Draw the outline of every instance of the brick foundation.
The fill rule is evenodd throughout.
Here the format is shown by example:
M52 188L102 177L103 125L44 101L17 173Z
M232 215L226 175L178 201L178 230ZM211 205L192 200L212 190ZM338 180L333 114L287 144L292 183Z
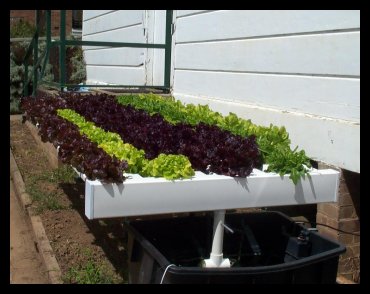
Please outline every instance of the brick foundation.
M355 235L345 233L335 230L337 229L349 232L355 234L360 234L360 174L341 169L340 179L337 203L322 203L317 205L317 209L316 222L333 227L333 229L323 226L317 225L319 232L342 243L347 249L347 251L339 257L338 275L355 282L360 283L360 237ZM319 163L319 168L334 168L320 163Z

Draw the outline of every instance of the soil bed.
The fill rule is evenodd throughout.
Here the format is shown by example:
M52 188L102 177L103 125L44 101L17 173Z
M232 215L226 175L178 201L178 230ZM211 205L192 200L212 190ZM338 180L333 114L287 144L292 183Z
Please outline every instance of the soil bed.
M122 226L122 219L88 220L84 214L84 182L75 176L73 170L67 166L63 166L55 170L51 168L46 156L34 140L27 126L19 121L10 120L10 143L12 151L25 183L27 192L33 200L32 205L41 217L45 230L62 271L64 283L126 283L127 279L125 245L127 241L125 232Z

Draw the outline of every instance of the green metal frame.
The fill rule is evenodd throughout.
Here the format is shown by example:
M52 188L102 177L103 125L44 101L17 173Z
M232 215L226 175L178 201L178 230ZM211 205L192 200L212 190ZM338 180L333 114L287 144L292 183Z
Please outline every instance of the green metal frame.
M165 44L153 44L139 43L117 42L90 41L74 40L66 40L66 10L60 10L60 36L59 40L51 40L51 10L46 10L46 50L42 56L38 57L38 47L40 27L40 11L36 10L36 31L31 41L23 61L25 68L25 74L23 92L23 96L28 96L28 85L31 79L28 72L29 60L33 51L34 68L33 69L33 81L32 96L36 96L37 87L41 84L45 84L59 88L61 92L66 87L83 87L106 88L150 88L161 89L166 92L170 92L171 64L172 36L172 26L173 10L166 10L166 25ZM86 84L82 85L66 84L66 46L74 46L72 45L83 46L95 46L118 47L165 49L164 85L160 85L148 86L144 85L140 86L136 85L92 85ZM50 82L42 80L45 71L46 65L50 55L50 49L55 46L59 46L59 61L60 77L59 82ZM42 62L42 66L39 74L38 69Z

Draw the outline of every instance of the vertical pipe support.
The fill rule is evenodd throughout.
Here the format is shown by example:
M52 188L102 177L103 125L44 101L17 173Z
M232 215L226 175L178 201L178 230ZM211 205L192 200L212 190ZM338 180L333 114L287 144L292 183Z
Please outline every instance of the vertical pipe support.
M171 70L171 60L172 40L172 28L173 10L166 10L166 25L165 46L165 56L164 77L164 85L169 92L170 90Z
M66 47L65 43L66 37L66 26L65 28L66 20L66 10L61 10L60 13L60 39L59 54L59 58L60 78L60 89L62 92L66 82L66 66L65 61L66 51L65 53Z
M212 250L210 254L210 258L203 261L203 267L209 268L220 267L227 268L231 267L229 258L223 258L223 248L224 226L225 216L226 210L219 210L214 212L213 237Z
M33 57L33 85L32 96L35 97L37 89L38 75L38 69L36 66L38 62L38 40L40 29L40 11L38 10L36 10L36 31L34 37L34 44L33 50L34 48Z
M44 75L45 70L49 59L49 55L51 46L51 10L47 10L46 13L46 49L45 47L46 52L44 61L40 77L41 80Z

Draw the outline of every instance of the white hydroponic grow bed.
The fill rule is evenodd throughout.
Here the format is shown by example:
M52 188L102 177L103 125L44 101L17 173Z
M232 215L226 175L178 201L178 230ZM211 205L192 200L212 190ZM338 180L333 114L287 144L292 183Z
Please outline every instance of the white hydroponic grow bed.
M313 168L310 173L311 177L306 177L294 185L288 174L282 177L274 173L267 173L260 170L254 169L252 174L246 178L236 178L214 174L208 175L198 171L193 178L189 179L169 181L163 178L143 177L137 174L125 174L128 178L121 184L103 183L97 180L93 181L86 179L84 174L78 173L85 182L85 214L89 219L147 215L170 213L204 211L214 211L228 209L308 204L324 202L336 202L339 182L339 172L331 169L318 170Z

